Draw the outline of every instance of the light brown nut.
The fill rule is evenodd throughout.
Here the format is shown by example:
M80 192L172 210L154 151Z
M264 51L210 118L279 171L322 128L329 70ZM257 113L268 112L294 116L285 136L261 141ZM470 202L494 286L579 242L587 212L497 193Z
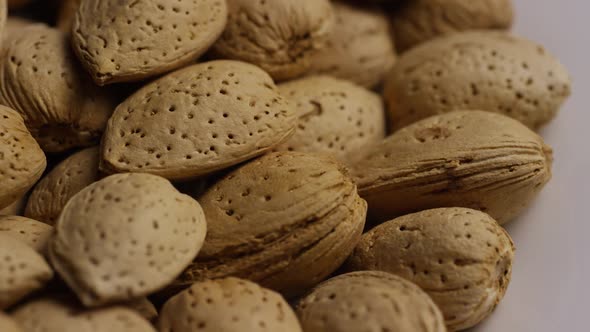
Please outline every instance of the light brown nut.
M369 213L374 221L383 221L398 216L431 208L456 206L472 208L486 212L501 223L505 223L517 217L551 178L552 149L544 143L542 138L517 121L502 115L480 111L457 111L426 119L404 128L386 139L379 145L373 148L365 158L354 166L354 174L361 196L369 202Z
M58 29L59 29L65 33L70 34L72 30L73 23L79 6L82 0L61 0L59 7L56 24Z
M53 225L64 207L70 198L84 188L100 179L101 175L98 170L99 158L99 151L98 147L92 147L78 152L67 158L54 168L37 184L29 197L25 211L25 216L37 220Z
M105 307L96 309L85 309L72 299L44 297L27 303L21 306L15 310L12 316L27 332L155 332L155 329L143 318L133 310L122 306Z
M22 212L26 203L26 199L25 195L13 203L2 209L0 209L0 215L21 215Z
M295 104L299 117L298 128L293 136L284 144L280 146L278 150L325 153L346 161L351 153L356 153L369 146L381 141L385 136L385 114L382 100L378 95L351 82L326 76L311 76L279 85L279 92Z
M108 172L144 172L158 175L171 179L186 180L232 166L268 151L282 143L294 133L297 119L295 110L279 94L271 78L263 71L252 65L235 61L213 61L196 65L177 71L146 86L120 105L109 122L102 144L101 170Z
M482 31L461 33L442 38L423 44L400 57L396 65L386 80L384 96L387 102L393 126L398 128L429 116L461 109L476 109L505 114L518 120L533 129L537 129L554 118L563 102L570 94L570 79L566 69L551 55L540 46L530 41L503 33Z
M394 12L392 22L398 50L404 51L439 36L470 30L488 29L493 30L505 30L511 27L514 15L513 11L512 0L411 0Z
M49 253L53 266L86 306L94 306L138 298L149 294L165 286L177 277L194 258L199 251L205 238L206 226L202 210L198 203L188 196L181 194L165 179L150 174L120 174L108 177L87 187L74 196L66 205L56 224L56 234L49 243Z
M366 9L361 7L335 2L334 5L335 23L325 47L312 56L311 61L312 65L310 72L317 74L327 74L338 78L347 79L368 88L372 88L381 83L394 64L396 56L390 27L387 17L377 10Z
M12 318L1 312L0 313L0 331L5 332L24 332L17 324Z
M388 273L375 271L362 271L341 275L328 280L318 286L298 303L297 312L304 331L309 332L342 332L373 331L405 331L446 332L443 316L430 297L417 286L402 278Z
M80 4L73 25L73 47L84 66L97 84L101 85L119 82L138 81L182 67L192 62L205 52L221 34L227 22L227 6L225 0L180 0L172 2L151 0L138 2L134 0L87 0Z
M6 0L0 0L0 36L4 33L7 17L7 5Z
M354 270L380 270L396 274L415 283L427 292L437 304L443 313L448 327L452 331L463 330L475 325L491 314L504 295L510 281L514 251L514 246L508 233L493 219L487 214L474 210L462 208L440 208L403 216L378 226L365 234L349 260L349 267Z
M266 155L232 172L207 191L200 199L208 224L207 239L198 257L173 286L189 286L195 281L231 276L245 278L282 293L288 297L298 295L327 277L344 261L358 241L364 225L367 204L358 196L356 188L339 163L323 157L293 152L279 152Z
M31 293L43 287L53 276L53 272L43 257L27 244L7 234L0 234L0 310L4 310L15 304L20 300Z
M53 232L53 227L39 221L19 216L0 216L0 234L5 234L23 242L31 247L41 254L45 256L48 242Z
M37 181L40 178L46 167L46 159L43 152L26 127L22 117L15 111L9 108L0 105L0 208L2 209L14 203L28 191Z
M98 89L81 71L70 49L69 41L66 35L58 30L44 25L35 25L19 31L3 42L4 55L0 64L0 103L13 108L23 115L28 128L46 152L60 152L75 147L92 145L99 140L106 123L114 108L114 100L106 91Z
M216 280L209 280L193 284L190 288L180 293L167 301L162 310L159 322L159 332L190 332L194 331L213 332L220 332L247 331L251 332L266 331L301 332L301 327L294 312L282 296L270 290L261 287L254 283L248 281L230 277Z
M323 48L333 25L333 12L329 0L275 0L271 1L235 0L227 0L229 12L228 24L221 37L213 46L212 50L215 57L239 60L251 63L259 66L269 73L275 80L286 80L295 78L302 75L310 69L312 55L318 50Z

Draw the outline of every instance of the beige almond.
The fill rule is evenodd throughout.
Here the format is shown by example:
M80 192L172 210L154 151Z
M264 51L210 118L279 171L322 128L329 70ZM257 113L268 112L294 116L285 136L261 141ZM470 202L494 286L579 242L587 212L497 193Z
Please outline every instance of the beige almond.
M5 234L25 243L41 254L45 255L49 240L53 233L53 227L39 221L19 216L0 216L0 234Z
M26 202L26 195L25 195L13 203L2 209L0 209L0 215L11 215L9 216L18 215L16 216L21 215L24 210L24 209Z
M393 127L398 128L427 117L460 109L474 109L500 113L516 119L533 129L537 129L553 119L571 92L570 78L567 71L559 61L538 44L506 33L477 31L461 33L441 38L425 43L401 56L386 80L384 94L388 107Z
M56 29L43 25L36 25L17 31L3 42L4 50L0 66L0 102L18 111L23 117L28 128L44 150L48 152L61 152L75 147L88 146L97 143L115 106L115 99L104 90L98 89L81 71L70 49L70 44L67 35Z
M37 181L42 175L47 165L45 155L31 134L27 129L23 119L19 113L7 107L0 105L0 209L6 208L14 203L28 191Z
M437 304L443 313L449 330L454 331L462 330L472 327L490 315L505 294L510 280L514 253L514 245L508 233L493 219L488 215L479 211L462 208L440 208L407 215L382 224L365 234L349 260L349 267L354 270L379 270L389 272L400 276L415 283L427 292Z
M298 303L297 312L305 332L346 332L369 331L405 331L446 332L443 316L438 308L427 294L417 286L402 278L389 273L374 271L362 271L340 275L322 283L314 289Z
M195 283L188 289L180 293L167 301L163 308L159 323L159 332L190 332L194 331L211 332L236 332L241 331L256 332L271 331L294 332L301 332L302 330L295 314L289 305L282 296L268 289L263 288L252 282L231 277L222 279L204 281Z
M274 79L279 81L292 79L302 75L311 69L312 57L314 53L323 48L333 25L333 11L329 0L275 0L271 1L237 0L227 0L229 13L228 23L221 37L213 46L213 55L218 58L233 59L248 62L259 66L269 73Z
M282 293L288 297L300 294L324 279L340 266L357 243L365 223L366 203L358 195L355 186L340 164L331 159L314 155L292 152L279 152L266 155L233 171L211 188L199 199L207 218L208 234L202 250L194 263L186 270L173 287L186 287L197 281L231 276L245 278Z
M398 50L405 51L415 46L440 36L471 30L507 30L512 26L514 14L512 0L412 0L401 6L393 13L392 21Z
M227 6L225 0L188 0L166 1L103 0L87 0L81 2L74 20L72 31L73 35L73 47L83 65L97 84L102 85L118 82L138 81L177 69L194 61L208 49L222 33L227 21Z
M66 205L56 224L56 233L49 244L49 255L56 270L86 306L95 306L139 298L156 291L173 281L196 256L204 241L206 230L204 215L198 203L188 196L181 194L164 178L147 174L120 174L105 178L87 187L74 196Z
M110 120L102 144L101 170L108 172L145 172L176 180L187 180L232 166L266 152L281 144L293 134L297 119L295 110L279 93L271 78L257 66L235 61L213 61L191 66L168 75L144 87L120 105Z
M0 237L0 310L6 309L15 304L26 296L42 288L53 276L53 272L43 257L27 244L15 238L11 235L2 233Z
M99 161L99 147L92 147L78 152L67 158L51 170L35 187L29 197L25 211L25 216L37 220L53 225L67 202L77 193L84 188L100 179L101 175L98 169Z
M364 87L372 88L381 83L394 64L396 58L392 34L387 16L380 11L343 3L333 2L335 23L324 48L312 56L311 61L312 65L310 72L316 74L324 74L339 78L350 80Z
M21 328L12 318L5 314L1 312L0 313L0 331L5 332L24 332Z

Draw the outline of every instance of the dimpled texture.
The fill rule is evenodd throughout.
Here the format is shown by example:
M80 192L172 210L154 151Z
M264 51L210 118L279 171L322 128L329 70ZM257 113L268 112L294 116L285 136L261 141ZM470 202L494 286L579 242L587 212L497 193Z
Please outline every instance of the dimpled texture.
M528 40L498 32L467 32L437 39L419 46L400 57L396 65L386 80L384 96L387 102L393 126L398 128L429 116L459 109L476 109L504 114L516 119L533 129L537 129L554 118L563 102L571 93L570 79L566 69L551 55L540 46Z
M264 71L252 65L235 61L213 61L192 66L171 74L146 86L120 105L109 122L102 145L101 170L113 172L145 172L177 180L186 180L234 165L270 150L290 137L295 129L297 118L294 108L280 96L272 80Z
M82 150L68 157L54 168L36 185L29 197L25 211L25 216L37 220L53 225L64 207L71 197L87 186L99 180L101 175L98 170L99 158L99 151L98 147L94 147Z
M221 34L227 22L227 6L225 0L147 0L143 1L129 0L87 0L80 3L73 25L73 47L84 66L94 79L97 84L102 85L111 83L141 80L179 68L193 61L205 52Z
M115 104L113 99L106 91L98 89L81 71L71 51L67 35L56 29L43 25L35 25L16 32L3 42L3 55L0 64L0 102L18 111L23 117L28 128L44 150L48 152L61 152L75 147L92 145L98 142Z
M15 238L11 235L2 233L0 236L0 310L7 309L29 294L42 288L53 276L53 272L43 257L27 244Z
M439 36L470 30L488 29L493 30L505 30L511 27L514 14L511 0L411 0L394 13L392 20L398 50L404 51Z
M279 152L266 155L234 171L221 180L200 198L208 223L208 235L203 249L193 264L187 269L174 286L188 286L195 281L233 276L251 280L271 289L279 291L288 297L297 295L321 281L341 265L358 241L364 225L367 203L359 197L355 186L343 170L340 164L329 158L293 152Z
M276 80L286 80L295 78L302 75L310 69L312 55L319 49L323 48L333 25L333 11L329 0L228 0L229 16L227 25L220 39L214 44L212 49L215 57L240 60L258 65L266 71Z
M50 242L49 251L53 266L86 306L94 306L137 298L151 293L170 283L194 258L201 248L205 236L206 226L202 210L195 200L178 192L167 180L153 175L143 174L121 174L108 177L89 186L74 196L65 207L56 224L56 234Z
M19 216L0 216L0 234L5 234L23 242L30 246L38 252L42 254L46 254L47 244L53 232L53 227L39 221Z
M297 312L305 332L350 332L365 331L369 332L402 331L446 332L443 316L431 299L418 287L400 277L388 273L375 271L363 271L341 275L328 280L318 286L298 303Z
M143 318L133 310L120 306L107 307L96 309L85 309L73 300L59 297L53 298L47 297L43 297L27 303L17 308L14 312L12 316L23 328L26 332L155 332L155 329Z
M394 65L396 57L393 41L393 36L390 31L390 26L386 16L379 11L335 2L334 7L335 23L324 48L313 55L311 61L312 65L310 72L317 74L325 74L352 81L367 88L372 88L379 84Z
M46 167L46 159L43 152L26 127L22 117L15 111L11 109L0 105L0 208L4 208L14 203L30 189L41 176Z
M235 332L242 331L257 332L268 331L301 332L302 330L295 314L287 302L278 294L248 281L230 277L222 279L199 282L172 298L164 305L159 323L159 332L190 332L194 331L211 332Z
M377 94L351 82L324 76L313 76L282 84L278 90L295 105L299 116L299 122L295 134L284 144L279 147L280 150L326 153L347 162L349 155L381 141L385 136L385 114L382 100Z
M371 218L377 221L384 221L396 216L431 208L446 207L468 207L486 212L501 223L507 222L518 216L551 178L552 149L544 143L542 138L517 121L502 115L480 111L458 111L424 119L397 132L372 149L365 158L354 165L354 174L361 196L368 201Z
M12 318L1 312L0 313L0 331L7 332L24 332L17 324Z
M354 270L380 270L396 274L415 283L428 293L437 304L443 313L448 327L451 331L463 330L475 325L491 314L506 292L510 280L514 253L514 246L507 232L493 219L488 215L479 211L462 208L440 208L421 212L404 216L380 225L365 234L349 260L349 267Z

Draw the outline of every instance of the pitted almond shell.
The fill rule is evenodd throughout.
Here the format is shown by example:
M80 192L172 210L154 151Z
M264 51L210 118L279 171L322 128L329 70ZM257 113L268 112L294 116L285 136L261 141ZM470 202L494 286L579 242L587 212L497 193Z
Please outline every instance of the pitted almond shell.
M53 227L39 221L19 216L0 216L0 234L5 234L21 241L33 248L42 255L46 254L47 245L53 233Z

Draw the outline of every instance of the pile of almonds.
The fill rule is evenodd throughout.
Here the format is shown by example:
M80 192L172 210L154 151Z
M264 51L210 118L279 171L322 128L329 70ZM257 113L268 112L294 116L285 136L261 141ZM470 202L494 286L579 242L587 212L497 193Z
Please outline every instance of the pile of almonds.
M277 0L0 0L0 332L182 332L201 331L370 332L457 331L473 327L490 315L507 292L516 246L501 225L517 218L551 178L552 150L535 131L553 120L571 90L568 71L540 45L509 33L513 18L511 0L383 0L377 1ZM43 7L45 22L36 19Z

